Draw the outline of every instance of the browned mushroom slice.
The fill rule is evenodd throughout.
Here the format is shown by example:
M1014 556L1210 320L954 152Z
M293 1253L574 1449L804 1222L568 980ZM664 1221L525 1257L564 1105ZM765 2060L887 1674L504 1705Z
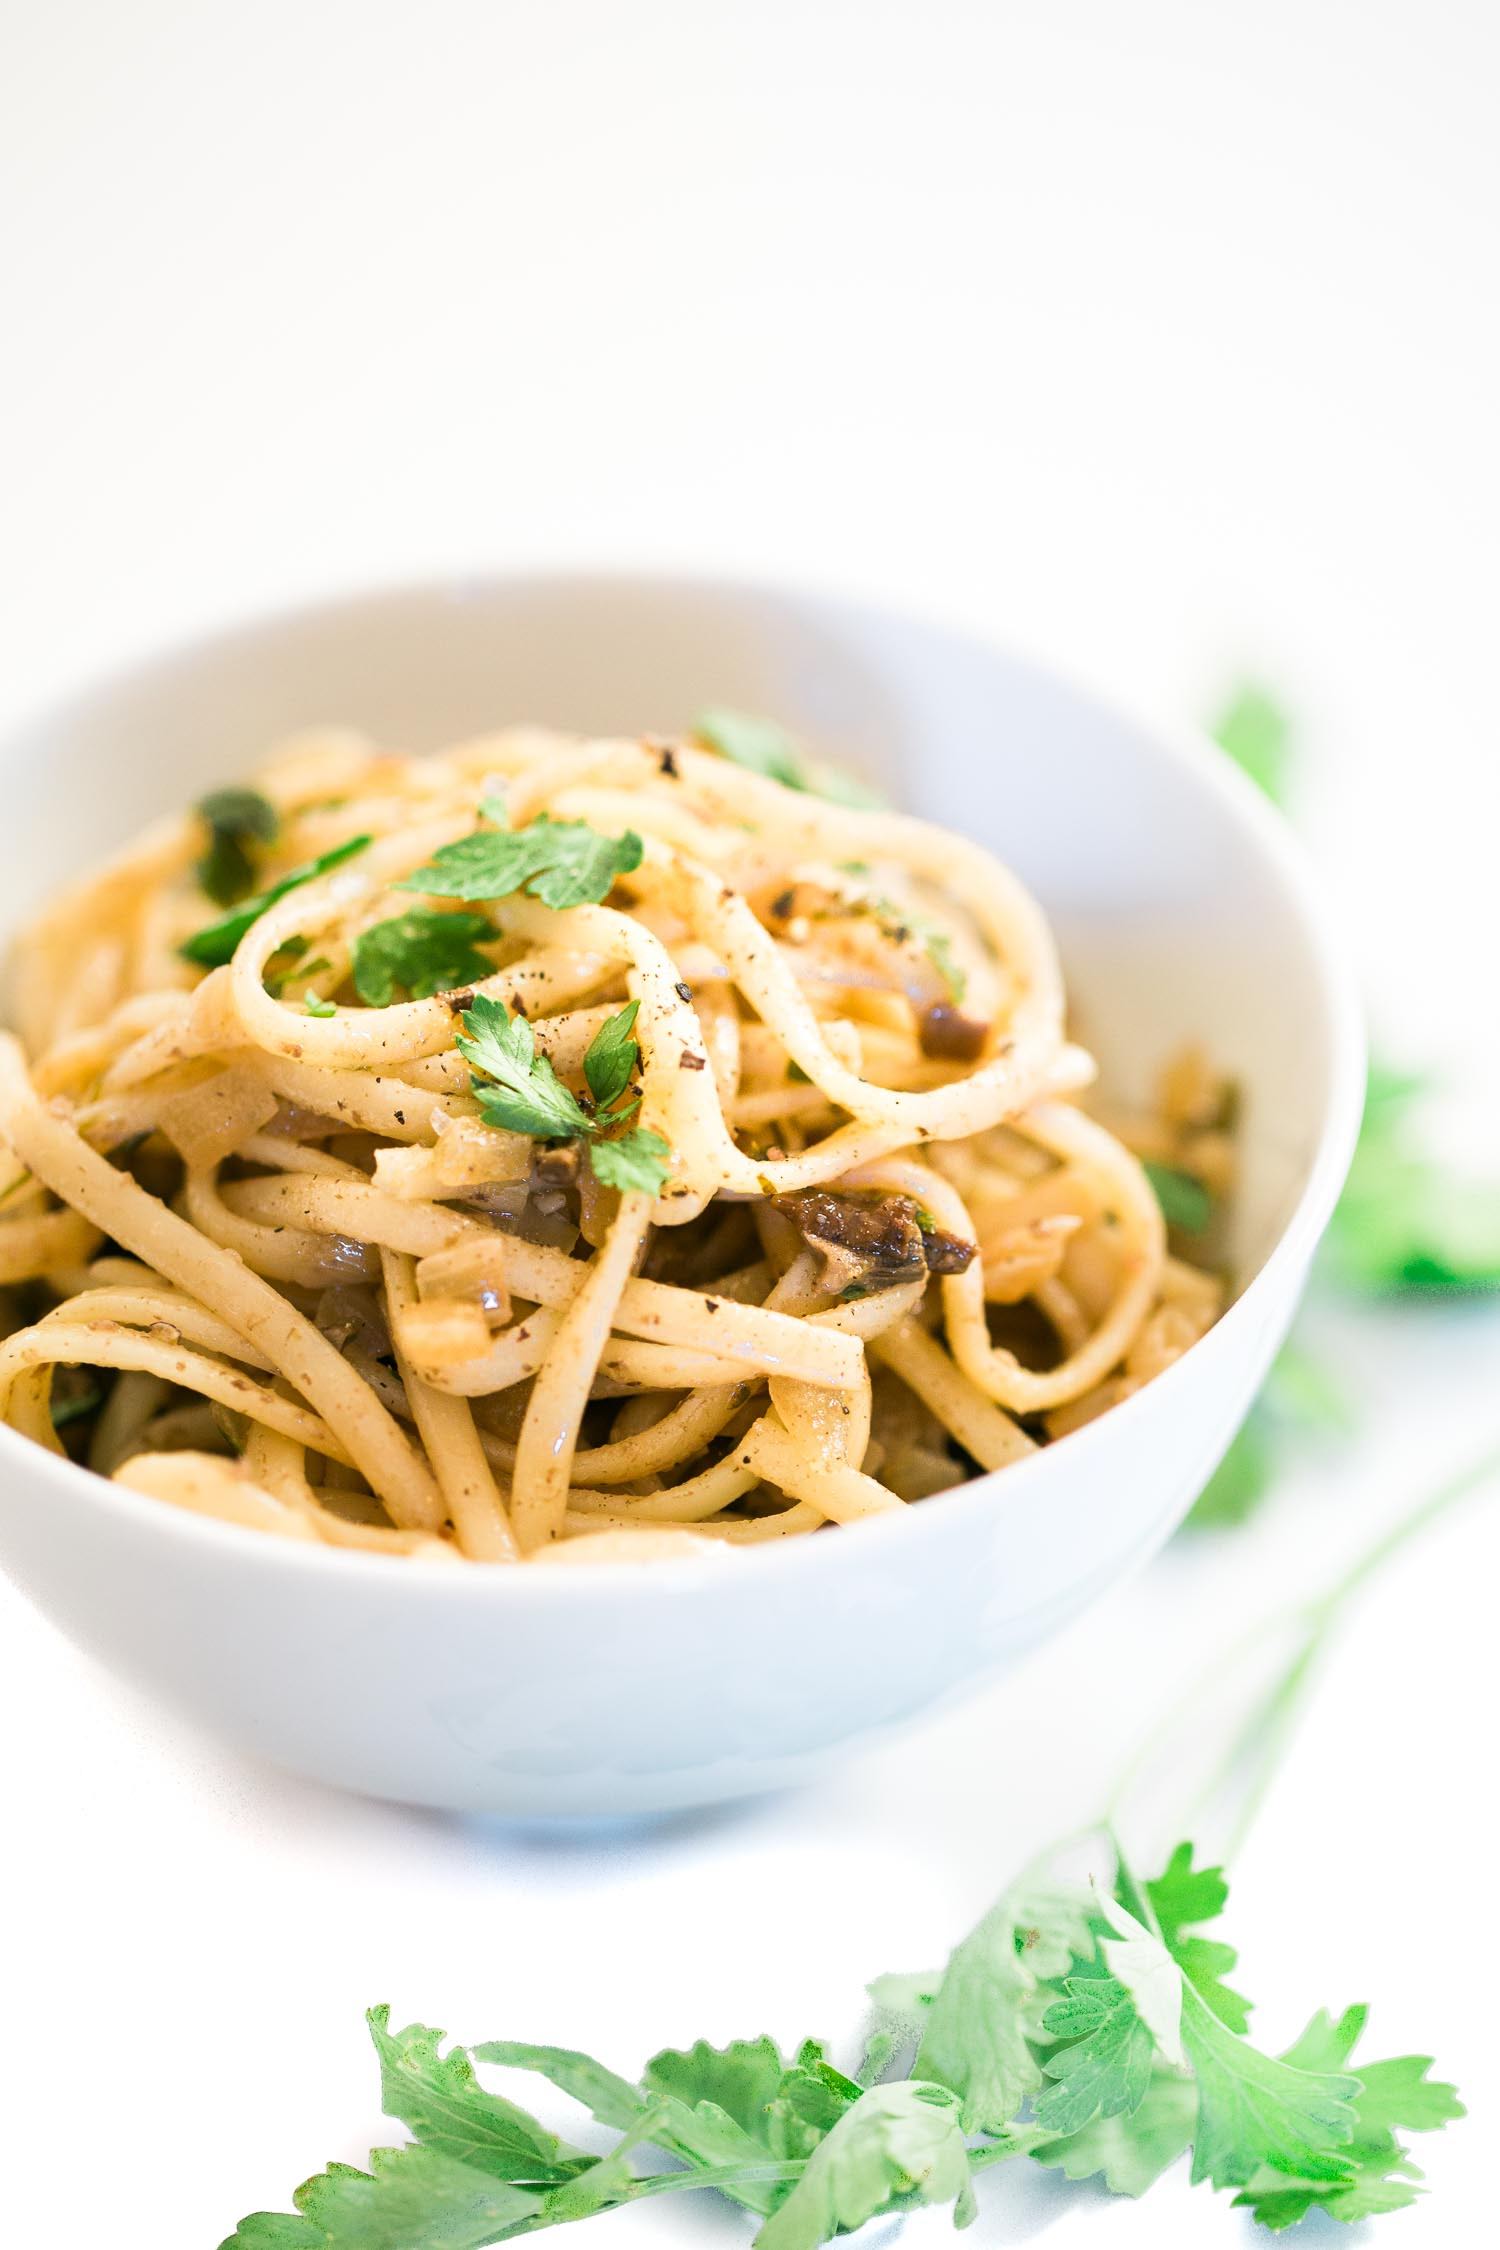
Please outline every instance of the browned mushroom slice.
M960 1062L975 1062L982 1056L990 1031L989 1024L967 1016L950 1002L937 1002L923 1011L920 1023L919 1038L923 1053L932 1060Z
M824 1285L841 1294L873 1291L925 1278L929 1272L960 1272L974 1255L973 1246L922 1224L917 1203L905 1195L865 1196L812 1190L775 1198L774 1207L792 1223L822 1260Z

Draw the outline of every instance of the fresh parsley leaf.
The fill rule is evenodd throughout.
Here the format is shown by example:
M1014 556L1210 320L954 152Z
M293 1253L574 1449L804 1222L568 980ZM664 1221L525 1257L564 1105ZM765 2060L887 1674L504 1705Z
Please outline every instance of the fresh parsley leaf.
M383 2109L406 2126L417 2140L461 2162L514 2183L543 2187L569 2178L594 2159L565 2147L530 2114L479 2085L469 2055L460 2047L441 2053L442 2032L418 2023L392 2032L388 2007L371 2008L367 2021L380 2065Z
M280 828L275 808L259 792L246 788L228 788L214 791L201 800L196 809L210 830L208 847L195 869L201 887L217 905L229 907L253 889L256 870L247 846L250 842L274 843Z
M646 2065L642 2083L648 2094L674 2097L689 2106L711 2102L745 2132L764 2140L766 2110L779 2091L788 2066L774 2042L765 2036L753 2041L737 2041L718 2049L701 2039L690 2050L663 2050Z
M1134 2197L1141 2195L1191 2146L1197 2103L1191 2080L1156 2066L1139 2105L1131 2115L1098 2115L1074 2134L1033 2145L1030 2153L1044 2166L1060 2170L1073 2181L1101 2175L1111 2192Z
M308 1015L319 1018L327 1018L336 1015L338 1006L332 1001L310 992L306 995L305 1006Z
M1213 1199L1206 1187L1192 1175L1178 1168L1147 1159L1142 1167L1145 1172L1168 1224L1189 1235L1198 1236L1207 1230L1213 1215Z
M1183 1991L1181 2039L1197 2083L1199 2099L1192 2172L1193 2184L1207 2179L1216 2187L1244 2187L1262 2167L1321 2183L1347 2179L1351 2167L1346 2151L1354 2130L1353 2102L1360 2082L1342 2073L1304 2071L1264 2054L1224 2025L1190 1984Z
M1183 1934L1188 1927L1218 1918L1228 1898L1228 1887L1220 1867L1194 1868L1191 1843L1178 1844L1161 1876L1146 1883L1145 1890L1163 1939L1180 1968L1216 2015L1233 2031L1242 2033L1247 2029L1251 2003L1221 1981L1235 1966L1238 1958L1235 1949L1221 1942Z
M584 1074L594 1100L600 1109L606 1108L624 1093L640 1061L639 1046L631 1035L637 1017L639 1003L633 999L623 1010L608 1019L596 1034L584 1055Z
M546 1139L586 1134L590 1123L575 1098L561 1082L547 1057L537 1052L532 1026L523 1015L510 1016L501 1002L480 993L460 1018L464 1030L456 1036L456 1046L477 1073L473 1090L486 1121L511 1131Z
M437 2149L413 2144L371 2152L369 2173L338 2162L298 2187L293 2198L298 2215L256 2212L244 2220L220 2250L415 2250L476 2250L535 2224L544 2209L538 2196L458 2162Z
M772 2153L765 2138L754 2134L710 2098L689 2098L695 2066L691 2056L680 2057L671 2051L656 2060L664 2075L648 2088L635 2087L579 2051L497 2041L473 2049L474 2059L537 2072L587 2108L599 2123L637 2136L648 2113L653 2121L650 2138L694 2167L738 2174L768 2165ZM717 2182L733 2200L761 2214L775 2201L776 2188L750 2176ZM688 2090L683 2096L667 2088L669 2076Z
M479 914L418 908L379 923L359 934L353 949L353 981L360 998L373 1008L390 1006L402 989L413 999L422 999L472 983L491 974L494 963L476 948L479 942L493 940L495 933L487 918Z
M872 2088L860 2096L815 2148L800 2179L755 2237L754 2250L816 2250L840 2232L853 2231L882 2211L957 2201L956 2220L962 2226L973 2214L973 2192L956 2098L944 2087L906 2082Z
M1286 713L1263 689L1247 685L1232 699L1213 730L1218 743L1278 808L1285 806L1291 774L1291 727Z
M428 895L473 900L501 899L523 890L558 910L603 901L617 876L639 867L645 847L633 830L611 839L582 822L555 822L544 813L520 829L480 829L438 850L433 859L394 887Z
M194 934L178 948L184 957L198 965L210 968L230 962L242 938L257 919L290 891L332 870L369 846L373 838L362 834L289 871L270 888L243 901L224 917Z
M783 786L856 809L883 809L887 800L842 769L809 759L792 734L775 722L723 707L714 707L700 714L692 730L696 744Z
M822 2057L815 2042L805 2042L798 2059L784 2075L767 2111L768 2138L773 2154L784 2157L807 2157L865 2090L863 2085L839 2072Z
M1294 2182L1268 2167L1257 2173L1235 2200L1272 2232L1290 2226L1314 2208L1348 2223L1404 2207L1417 2198L1420 2173L1396 2138L1396 2130L1432 2131L1466 2114L1453 2086L1430 2079L1431 2057L1409 2056L1371 2064L1356 2064L1358 2090L1353 2099L1354 2129L1349 2148L1351 2175L1333 2183L1307 2179ZM1301 2069L1338 2069L1349 2063L1367 2018L1367 2009L1355 2006L1335 2022L1321 2010L1281 2060Z
M637 2121L644 2105L640 2090L589 2055L577 2050L522 2042L496 2041L475 2046L471 2051L473 2060L536 2073L588 2110L599 2124L626 2131Z
M1042 2024L1046 2035L1062 2043L1059 2052L1049 2057L1042 2068L1054 2082L1035 2099L1034 2114L1039 2127L1060 2136L1076 2134L1098 2118L1130 2117L1142 2104L1151 2080L1155 2048L1152 2032L1142 2019L1134 1996L1113 1975L1066 1978L1063 1998L1048 2008Z
M602 1184L620 1191L659 1194L669 1176L671 1151L669 1145L660 1135L646 1128L636 1127L616 1139L591 1139L588 1146L589 1161L595 1176Z
M1042 1981L1064 1975L1075 1954L1092 1954L1091 1905L1081 1894L1023 1884L1006 1893L952 1953L924 2017L913 2075L947 2086L960 2098L965 2132L999 2131L1014 2118L1023 2099L1042 2085L1042 2072L1029 2043L1039 2027Z

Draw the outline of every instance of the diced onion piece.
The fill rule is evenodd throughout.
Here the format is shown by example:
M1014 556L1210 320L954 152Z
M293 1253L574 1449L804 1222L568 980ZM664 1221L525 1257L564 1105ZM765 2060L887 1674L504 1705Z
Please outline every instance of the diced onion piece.
M193 1169L212 1169L271 1122L278 1110L277 1098L263 1078L248 1069L232 1066L162 1101L158 1114L160 1127Z
M466 1299L504 1323L511 1318L512 1304L505 1273L504 1237L497 1235L486 1238L471 1238L420 1259L415 1270L418 1295L424 1301Z
M396 1339L399 1349L421 1371L449 1369L480 1357L490 1348L491 1332L484 1311L476 1301L440 1298L416 1303L398 1312L395 1319Z

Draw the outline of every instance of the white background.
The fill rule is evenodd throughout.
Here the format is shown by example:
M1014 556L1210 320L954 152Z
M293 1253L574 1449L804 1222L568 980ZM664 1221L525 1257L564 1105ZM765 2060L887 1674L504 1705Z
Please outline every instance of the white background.
M1115 1L591 2L0 0L0 717L197 625L315 591L457 566L572 559L727 564L921 602L1055 656L1149 710L1198 717L1241 670L1267 676L1305 717L1307 822L1392 1044L1454 1069L1453 1142L1492 1149L1495 1107L1500 328L1495 307L1500 22L1486 0ZM375 1998L474 2038L514 2035L593 2046L626 2069L662 2042L761 2029L853 2039L865 1977L933 1960L1025 1855L1093 1810L1133 1734L1196 1660L1323 1572L1495 1423L1500 1320L1472 1309L1334 1325L1333 1351L1366 1411L1360 1440L1308 1465L1252 1534L1171 1553L1000 1690L810 1794L658 1830L551 1840L336 1798L233 1759L134 1701L0 1588L4 1818L0 2095L11 2144L0 2186L7 2238L75 2250L210 2250L239 2215L382 2135L358 2015ZM1377 2048L1432 2047L1478 2114L1425 2148L1433 2196L1379 2230L1393 2246L1475 2245L1493 2223L1484 2183L1500 2088L1477 1970L1493 1916L1494 1496L1403 1560L1363 1609L1240 1869L1233 1921L1268 2040L1316 2005L1373 2000ZM1175 2179L1137 2207L1022 2175L988 2183L975 2242L1160 2249L1247 2241L1247 2221ZM740 2221L700 2205L595 2221L616 2244L744 2241Z

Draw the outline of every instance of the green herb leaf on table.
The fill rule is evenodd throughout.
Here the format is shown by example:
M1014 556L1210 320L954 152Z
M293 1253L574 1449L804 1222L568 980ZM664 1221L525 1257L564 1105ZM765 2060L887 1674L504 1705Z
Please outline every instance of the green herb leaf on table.
M1183 1233L1198 1237L1206 1231L1213 1218L1214 1200L1208 1189L1193 1175L1179 1168L1147 1159L1142 1166L1168 1224Z
M963 2225L974 2215L973 2192L957 2100L945 2087L907 2082L870 2088L850 2107L813 2151L799 2181L756 2235L754 2250L816 2250L840 2232L851 2232L881 2212L955 2201L957 2223Z
M1092 1954L1091 1903L1083 1894L1022 1884L1004 1895L953 1952L925 2012L913 2075L948 2086L961 2099L963 2128L969 2132L999 2131L1011 2122L1023 2100L1043 2084L1042 2072L1030 2045L1039 2030L1044 1981L1064 1975L1076 1954Z
M633 871L642 861L644 846L635 831L609 838L583 822L555 822L545 813L519 829L482 828L438 850L430 861L394 887L424 894L468 900L497 900L523 891L558 910L603 901L618 875ZM492 817L500 810L495 800L487 800L484 811Z
M297 2189L293 2198L298 2214L256 2213L245 2219L220 2250L476 2250L546 2222L539 2196L453 2160L438 2149L416 2143L372 2151L368 2173L346 2164L333 2164Z
M353 947L352 972L356 992L368 1006L387 1007L404 991L414 1001L461 987L492 974L493 962L477 949L480 942L493 941L495 933L486 916L416 907L408 913L379 922L359 935Z
M1178 1844L1161 1876L1146 1883L1146 1894L1163 1939L1180 1968L1216 2015L1234 2032L1246 2031L1252 2004L1221 1981L1238 1963L1235 1949L1222 1942L1184 1933L1191 1927L1218 1918L1228 1898L1228 1887L1220 1867L1194 1868L1191 1843Z
M368 847L373 838L362 834L328 850L315 859L294 868L266 890L240 902L232 911L187 939L179 949L183 956L198 965L209 969L230 962L242 938L257 919L289 892L331 871Z
M255 888L255 865L247 847L252 843L274 844L279 832L278 814L268 800L256 790L235 787L210 792L195 808L209 830L209 845L195 868L200 886L215 903L227 908Z
M559 2183L594 2161L588 2154L567 2148L527 2112L479 2085L469 2055L460 2047L441 2052L442 2031L416 2023L392 2032L386 2006L370 2009L367 2020L380 2065L384 2112L407 2126L415 2138L453 2158L511 2182L535 2186Z
M776 722L727 708L715 707L700 713L691 731L695 743L756 774L799 792L810 793L854 809L884 809L887 800L841 768L809 758L794 736Z

